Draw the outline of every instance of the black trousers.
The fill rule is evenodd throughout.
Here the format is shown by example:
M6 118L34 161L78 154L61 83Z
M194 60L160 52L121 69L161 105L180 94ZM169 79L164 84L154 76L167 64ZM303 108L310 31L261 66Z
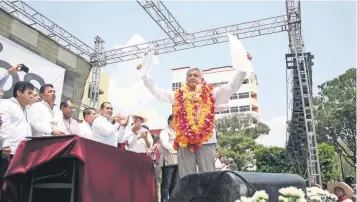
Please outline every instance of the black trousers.
M8 168L10 164L12 157L13 159L13 154L12 156L11 154L9 159L7 158L2 158L2 149L0 152L0 189L1 189L4 182L4 175L5 175Z
M161 194L161 202L168 202L169 197L176 186L179 180L179 176L178 165L173 165L169 166L163 166L162 169L162 175Z

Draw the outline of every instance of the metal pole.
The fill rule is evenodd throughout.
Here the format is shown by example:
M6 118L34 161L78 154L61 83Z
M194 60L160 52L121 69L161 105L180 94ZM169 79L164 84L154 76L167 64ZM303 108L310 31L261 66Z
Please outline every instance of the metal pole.
M340 154L339 153L339 158L341 170L342 178L341 180L343 183L344 179L344 172L342 162L342 158Z

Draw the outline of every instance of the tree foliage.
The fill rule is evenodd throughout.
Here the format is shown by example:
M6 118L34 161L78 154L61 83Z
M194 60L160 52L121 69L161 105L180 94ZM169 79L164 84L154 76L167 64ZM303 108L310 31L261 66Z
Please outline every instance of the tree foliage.
M257 172L279 173L297 173L299 172L295 169L296 167L292 165L292 163L289 159L286 154L286 150L284 148L280 147L259 147L254 150L254 154L256 159L256 162Z
M318 142L325 142L331 145L334 145L336 149L341 149L346 162L355 168L356 162L356 69L354 68L345 72L345 73L334 79L326 82L318 86L319 91L318 96L314 98L314 102L316 125L316 131L318 139Z
M268 134L270 130L268 126L260 122L253 116L249 114L242 113L238 113L216 120L216 127L218 139L218 148L222 156L233 158L239 169L240 168L253 164L254 160L253 150L257 147L256 139L262 134Z
M298 170L296 170L296 166L293 165L291 159L289 159L284 148L278 147L259 147L254 150L254 155L256 159L256 166L258 172L281 173L292 173L299 174ZM335 155L334 147L325 143L321 143L323 144L318 145L319 158L320 162L320 169L322 177L322 181L325 182L338 179L339 175L337 168L336 153Z
M339 174L337 168L338 164L337 163L336 155L334 146L329 145L326 143L322 143L318 145L319 160L320 162L320 168L322 180L324 182L328 182L332 180L338 180L339 176Z

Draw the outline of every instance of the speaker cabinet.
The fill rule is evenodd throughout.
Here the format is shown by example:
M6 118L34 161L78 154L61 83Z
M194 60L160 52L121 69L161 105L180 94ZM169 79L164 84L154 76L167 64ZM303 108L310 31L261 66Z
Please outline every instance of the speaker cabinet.
M303 189L306 192L306 186L304 180L299 175L291 174L267 173L245 172L221 171L216 172L211 172L190 174L181 178L178 184L170 197L169 202L234 202L242 196L250 197L254 195L255 191L265 190L269 196L269 202L274 202L278 201L279 194L278 189L292 186Z

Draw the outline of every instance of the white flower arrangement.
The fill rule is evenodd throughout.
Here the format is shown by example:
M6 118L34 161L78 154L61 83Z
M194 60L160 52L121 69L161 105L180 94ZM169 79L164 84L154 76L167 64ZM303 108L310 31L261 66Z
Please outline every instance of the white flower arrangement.
M295 187L290 186L292 187L288 187L279 189L279 193L281 194L278 199L279 202L332 202L336 202L338 198L333 194L331 194L327 191L321 189L317 187L313 187L307 188L307 196L305 193L302 189L298 189ZM245 197L241 197L241 199L234 201L237 202L267 202L269 198L268 194L263 190L255 192L255 193L252 198ZM305 195L307 198L307 200L305 199Z
M338 199L336 195L332 194L331 194L327 191L317 187L310 187L308 188L307 189L307 196L309 200L310 201L315 202L336 202Z
M263 190L259 191L256 191L252 198L245 197L241 197L241 199L239 200L234 201L237 202L267 202L269 198L268 194Z

